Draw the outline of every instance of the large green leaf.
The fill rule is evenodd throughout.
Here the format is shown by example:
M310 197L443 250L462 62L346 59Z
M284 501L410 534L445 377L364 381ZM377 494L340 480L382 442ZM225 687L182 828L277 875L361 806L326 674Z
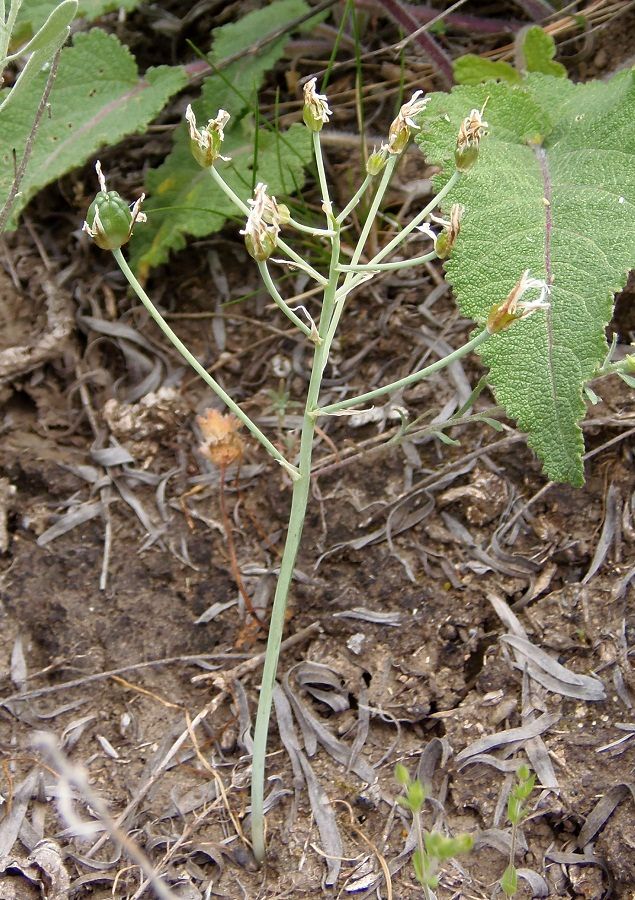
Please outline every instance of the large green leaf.
M186 77L182 68L163 66L150 69L140 78L133 55L115 37L95 29L88 33L75 35L74 46L62 50L57 76L50 97L50 116L45 116L41 124L13 216L17 215L35 192L92 156L100 146L113 144L126 135L141 131L160 111L169 97L185 85ZM31 81L22 95L20 104L13 104L3 113L0 134L0 205L7 196L13 177L13 152L22 155L46 81L44 70Z
M268 34L279 30L280 25L308 12L309 8L303 0L276 0L267 7L249 13L236 22L215 29L213 47L208 59L213 65L243 52L245 56L204 81L201 99L193 105L198 121L203 125L223 107L233 115L227 128L223 154L232 157L230 165L220 163L224 177L242 198L250 197L255 180L266 182L271 193L286 194L304 184L304 167L311 161L311 141L306 129L294 126L286 132L276 133L262 124L256 136L251 109L257 106L257 94L265 75L282 56L287 37L283 36L269 43L259 53L248 53L254 44ZM208 173L200 168L191 157L187 130L182 125L175 133L173 150L161 166L147 173L146 188L149 198L144 207L148 217L147 225L136 230L132 243L132 265L144 276L150 268L167 260L171 251L177 251L185 245L185 234L201 237L221 229L228 218L237 214L235 207L213 183Z
M503 300L524 270L551 283L550 310L538 312L491 339L482 350L498 400L527 433L550 478L579 485L583 482L583 441L579 423L584 414L583 386L595 373L607 350L604 330L612 315L613 294L624 286L629 269L635 265L635 75L627 70L609 81L575 85L565 79L533 73L521 85L495 84L457 88L450 94L435 94L425 112L418 141L429 161L442 165L441 183L447 180L454 168L453 153L461 118L487 101L485 115L490 127L476 165L447 197L446 210L452 202L462 202L466 208L461 234L445 270L464 314L483 324L492 305Z

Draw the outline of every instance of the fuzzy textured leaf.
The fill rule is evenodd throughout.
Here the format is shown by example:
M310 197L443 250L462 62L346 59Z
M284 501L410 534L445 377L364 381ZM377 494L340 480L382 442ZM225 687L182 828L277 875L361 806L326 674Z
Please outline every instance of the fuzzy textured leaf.
M214 46L208 57L212 66L240 52L245 57L205 80L200 100L193 105L198 121L203 125L223 107L233 115L225 131L223 154L232 157L229 164L221 164L223 177L243 200L251 195L256 180L266 183L270 193L281 195L297 190L304 182L304 167L309 164L312 154L310 136L304 126L293 126L286 132L277 132L261 126L256 134L250 111L257 105L256 95L265 75L282 56L287 37L283 36L267 45L258 53L249 55L250 48L266 34L278 29L281 23L303 15L309 8L303 0L278 0L267 7L247 14L238 21L214 30ZM183 124L175 133L173 150L161 166L148 172L146 182L147 201L144 208L148 216L147 225L137 229L131 243L131 264L144 278L149 269L166 261L171 252L184 248L186 235L201 237L220 230L228 219L238 214L236 208L214 184L208 172L200 168L191 155L187 130Z
M70 32L70 25L76 13L77 7L76 0L65 0L55 8L37 33L19 53L29 54L28 58L21 71L15 84L5 97L0 105L0 113L4 125L5 117L12 104L24 104L27 95L29 84L53 57L66 41Z
M564 66L554 60L556 53L556 45L553 37L539 26L535 25L525 28L519 35L519 67L529 73L535 72L560 77L566 77L567 72Z
M584 415L583 386L593 376L607 351L604 330L612 315L614 293L621 289L635 260L635 83L633 72L625 71L609 81L575 85L567 80L539 74L529 75L521 85L495 84L455 88L451 94L435 94L422 117L418 141L428 160L442 166L439 185L454 171L453 153L460 122L471 108L480 108L488 97L486 112L490 135L483 139L479 160L446 198L446 212L453 201L463 203L466 209L460 236L445 269L463 313L483 324L491 306L504 300L524 270L551 283L550 310L540 311L490 339L481 349L498 399L525 432L552 480L583 484L583 440L579 423Z
M60 0L23 0L16 22L14 34L22 39L30 34L34 34L56 7ZM78 17L91 21L107 13L121 8L131 12L142 0L79 0L77 13Z
M474 85L486 81L494 81L498 80L516 83L522 81L522 76L511 64L504 61L496 61L485 59L475 54L466 54L454 60L453 65L454 78L457 84Z
M126 135L142 131L150 120L156 116L170 96L184 86L187 77L181 68L164 66L149 69L140 79L134 57L115 37L95 29L89 32L75 35L74 46L62 50L57 77L50 98L51 115L43 118L21 189L21 194L13 214L14 219L35 192L91 157L100 146L115 143ZM19 103L3 112L2 130L0 134L0 202L7 196L13 178L13 149L21 157L46 80L46 72L42 72L29 83ZM0 91L0 100L7 93Z

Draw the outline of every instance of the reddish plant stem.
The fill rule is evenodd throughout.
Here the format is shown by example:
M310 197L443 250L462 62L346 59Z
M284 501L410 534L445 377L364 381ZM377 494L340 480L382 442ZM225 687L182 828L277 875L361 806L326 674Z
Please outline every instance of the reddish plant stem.
M451 13L443 16L444 23L454 28L467 31L472 33L489 34L514 33L522 27L521 22L504 19L496 19L461 13ZM409 3L402 3L402 7L421 25L438 17L440 11L427 5L415 6ZM381 0L357 0L358 8L375 10L384 8Z
M429 57L436 66L444 82L450 87L453 83L453 71L452 60L430 34L421 31L413 39ZM403 28L406 34L412 34L420 28L420 24L408 9L397 0L380 0L379 5L387 15Z

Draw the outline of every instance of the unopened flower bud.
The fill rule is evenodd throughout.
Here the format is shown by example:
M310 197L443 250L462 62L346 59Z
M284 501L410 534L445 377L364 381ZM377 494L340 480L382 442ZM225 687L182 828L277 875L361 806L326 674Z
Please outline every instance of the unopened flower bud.
M266 192L266 185L259 183L256 187L253 198L248 201L251 208L245 228L239 232L244 235L246 248L249 254L257 261L264 262L272 255L276 247L281 222L280 209L274 198L268 196Z
M418 130L419 126L414 118L424 110L430 98L417 99L423 94L423 90L418 90L413 95L410 101L402 106L397 116L390 126L388 143L386 147L389 153L396 155L401 153L407 145L414 130Z
M101 249L110 250L117 250L129 241L136 222L146 222L146 216L139 211L144 198L144 194L131 206L115 191L108 191L99 160L96 165L100 189L87 212L83 228Z
M538 310L543 309L549 309L550 305L546 298L551 290L545 281L533 278L527 269L522 275L504 302L493 306L490 311L486 325L487 331L491 334L497 334L508 329L513 322L528 317ZM533 289L541 290L537 300L521 302L521 299L526 292Z
M327 96L316 92L316 87L317 79L314 77L307 82L304 86L304 101L303 118L305 123L310 130L314 132L318 132L322 130L323 125L329 122L329 118L332 113L328 105L328 100Z
M369 176L377 176L384 168L388 159L389 150L388 145L382 144L379 150L374 149L372 154L368 158L366 164L366 171Z
M451 209L449 221L432 216L431 219L436 222L443 225L443 229L437 236L435 240L435 252L440 259L445 259L450 255L460 231L461 224L461 219L464 212L464 207L460 204L454 203Z
M482 118L484 107L480 111L474 108L461 124L458 135L455 153L455 162L458 172L466 172L472 168L478 157L479 152L480 140L486 132L488 125Z
M196 118L191 105L188 105L185 113L185 117L188 123L190 139L190 149L195 160L202 168L210 168L218 159L229 161L229 157L224 156L220 153L224 139L224 128L231 117L227 111L220 109L215 119L210 119L206 127L202 131L197 127Z

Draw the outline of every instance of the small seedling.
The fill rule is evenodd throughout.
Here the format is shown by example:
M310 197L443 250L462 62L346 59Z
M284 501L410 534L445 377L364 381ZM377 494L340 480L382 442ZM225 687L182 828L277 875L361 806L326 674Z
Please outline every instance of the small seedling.
M506 897L510 898L516 895L518 888L518 876L515 864L515 853L517 841L518 830L527 816L528 810L526 803L535 786L536 777L525 763L518 768L516 775L517 779L508 799L507 810L507 816L512 828L509 863L500 881L501 888Z
M441 867L444 863L460 854L466 853L472 850L474 842L472 835L464 834L453 838L436 831L424 831L421 822L421 814L426 797L425 787L419 779L411 779L406 767L402 764L396 764L395 777L404 790L404 794L397 798L397 802L412 814L417 840L417 848L413 854L413 866L417 880L422 886L426 900L433 900L434 892L439 884Z

